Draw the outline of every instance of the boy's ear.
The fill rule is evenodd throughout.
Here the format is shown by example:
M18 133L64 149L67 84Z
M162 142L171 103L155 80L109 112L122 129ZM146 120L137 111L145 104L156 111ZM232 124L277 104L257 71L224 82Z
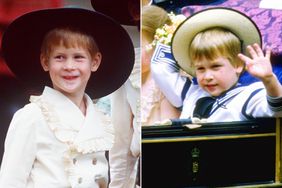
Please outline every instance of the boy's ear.
M40 62L43 69L43 70L47 72L48 70L49 72L49 69L48 62L46 57L42 55L40 55Z
M243 72L244 68L244 64L241 64L237 65L236 69L236 73L239 75Z
M96 53L92 60L91 69L92 72L98 71L97 70L101 62L102 58L102 54L99 52L97 53Z

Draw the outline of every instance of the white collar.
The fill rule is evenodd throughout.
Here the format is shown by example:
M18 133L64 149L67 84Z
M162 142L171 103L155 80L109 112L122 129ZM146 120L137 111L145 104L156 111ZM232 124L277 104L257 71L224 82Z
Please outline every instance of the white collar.
M112 147L113 141L113 128L110 124L109 118L105 116L102 112L95 108L92 101L89 96L85 94L87 110L86 112L86 116L84 116L78 107L69 99L60 92L46 86L42 95L36 97L32 95L30 101L37 104L40 108L45 119L50 128L54 133L57 139L72 146L76 151L84 153L89 153L95 151L103 151L108 150Z

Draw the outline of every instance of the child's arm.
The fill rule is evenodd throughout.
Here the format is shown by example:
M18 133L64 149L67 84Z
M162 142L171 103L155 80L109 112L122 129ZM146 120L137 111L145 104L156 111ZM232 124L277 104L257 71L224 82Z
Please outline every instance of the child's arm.
M282 87L280 83L274 73L273 74L270 58L271 51L268 47L264 56L264 54L262 50L258 44L253 44L255 45L249 46L247 48L252 58L250 58L242 54L237 55L239 58L246 63L246 70L253 76L261 80L263 83L266 89L268 96L275 97L282 97Z
M185 97L187 90L190 85L190 81L187 77L181 76L179 72L179 68L175 61L168 57L169 56L171 55L170 48L169 46L161 44L157 44L154 54L151 61L151 69L153 77L159 87L171 104L175 106L176 107L182 107L183 101Z
M35 130L32 122L33 122L31 117L35 117L33 111L29 111L26 114L26 109L22 109L17 111L13 118L6 136L5 143L5 149L1 165L0 176L0 187L6 188L25 187L27 186L27 182L29 178L33 163L35 159Z
M138 123L139 114L138 99L140 94L139 89L133 88L129 80L111 95L111 118L115 133L115 141L113 146L109 152L110 174L111 178L110 187L130 187L131 173L135 171L135 163L140 155L140 138L141 132L140 123Z

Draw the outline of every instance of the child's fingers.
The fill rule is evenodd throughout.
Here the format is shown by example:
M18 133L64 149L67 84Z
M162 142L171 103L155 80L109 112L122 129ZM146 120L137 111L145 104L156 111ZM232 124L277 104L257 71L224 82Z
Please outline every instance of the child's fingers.
M256 51L255 51L253 46L249 45L248 44L247 49L252 58L257 58L258 56Z
M270 59L271 55L271 49L268 45L266 48L265 58L266 57L268 59Z
M260 46L256 43L252 45L254 46L253 47L257 55L260 57L264 56L264 54Z
M251 61L252 60L248 57L240 53L239 52L238 56L243 62L247 63Z

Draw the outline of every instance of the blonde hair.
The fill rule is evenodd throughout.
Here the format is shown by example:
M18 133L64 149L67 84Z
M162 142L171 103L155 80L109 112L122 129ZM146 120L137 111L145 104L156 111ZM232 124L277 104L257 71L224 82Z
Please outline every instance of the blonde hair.
M54 47L62 45L67 48L76 47L80 47L87 50L91 56L93 58L98 51L99 53L99 49L95 41L92 36L75 29L71 28L55 28L47 33L44 38L41 47L41 56L46 57L44 58L48 59Z
M217 58L222 56L228 59L233 66L242 65L243 63L238 57L238 53L241 53L242 49L241 46L241 42L239 38L234 34L228 30L223 28L213 28L201 32L196 35L191 43L189 55L192 62L192 66L194 65L194 61L198 61L202 59L202 58L206 58L208 60L213 60Z
M147 32L153 39L156 29L164 25L165 24L170 24L171 22L169 17L166 11L163 9L157 6L152 5L148 5L143 7L142 10L142 32Z

